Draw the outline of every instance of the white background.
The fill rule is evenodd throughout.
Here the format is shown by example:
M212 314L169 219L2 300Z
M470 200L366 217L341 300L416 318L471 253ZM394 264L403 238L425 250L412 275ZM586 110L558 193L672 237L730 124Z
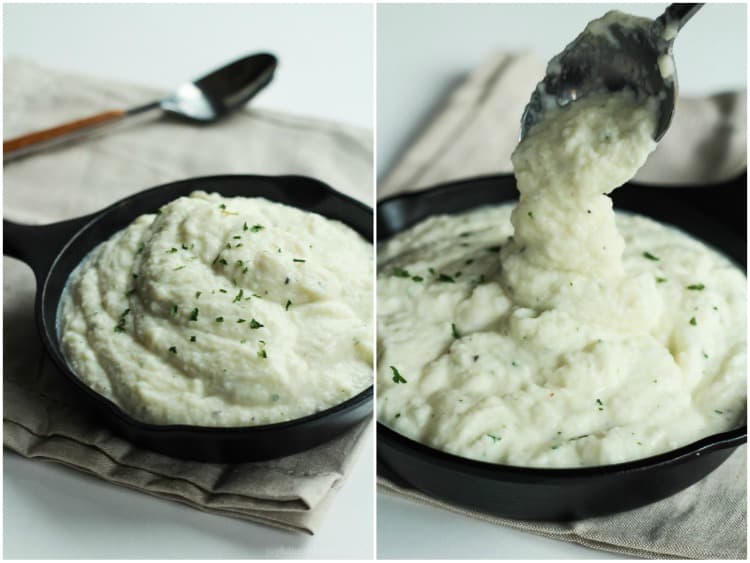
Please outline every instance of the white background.
M378 174L382 176L426 122L448 93L469 72L495 50L532 51L545 61L558 52L582 30L587 22L612 8L654 18L665 7L665 3L652 5L632 4L574 4L379 5L377 15L377 130ZM379 558L539 558L615 558L609 554L496 526L379 493L377 528ZM674 48L681 92L687 95L701 95L727 89L746 88L746 8L744 4L726 5L710 4L697 13L679 34Z
M453 5L379 5L377 15L377 129L378 173L381 177L394 164L394 160L420 130L448 93L470 71L495 50L535 52L543 62L548 60L582 31L586 24L611 8L654 18L665 8L667 2L656 4L508 4ZM674 50L681 94L700 95L728 89L746 88L746 4L709 4L696 14L681 31L675 43Z
M277 54L280 64L273 82L253 101L257 106L340 121L364 127L372 128L372 6L128 5L4 5L4 56L21 55L56 68L168 89L237 57L265 49ZM24 459L6 452L4 459L4 552L5 558L283 558L370 558L373 553L373 444L371 432L348 480L336 497L318 535L311 537L208 514L102 482L58 465Z

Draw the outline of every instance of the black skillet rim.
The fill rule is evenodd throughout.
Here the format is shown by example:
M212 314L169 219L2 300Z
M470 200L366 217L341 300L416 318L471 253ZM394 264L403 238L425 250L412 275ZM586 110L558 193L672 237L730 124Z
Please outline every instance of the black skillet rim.
M244 435L251 433L263 433L292 428L342 412L352 410L372 399L374 395L374 382L367 388L343 402L328 408L303 417L271 424L248 426L217 427L180 424L163 425L145 422L135 418L105 396L97 392L80 379L69 365L61 350L57 350L49 340L53 334L57 340L59 335L56 327L49 327L44 316L42 307L37 305L35 314L46 349L54 363L66 377L70 381L87 394L89 398L135 429L156 433L182 433ZM372 214L372 208L361 202L347 195L337 191L320 180L300 175L283 175L273 176L234 174L194 177L170 182L140 191L115 202L105 208L90 215L82 217L83 222L57 252L46 273L40 289L37 293L37 302L41 304L46 293L49 276L61 256L85 229L117 207L150 193L172 186L183 184L188 185L199 182L220 182L225 179L273 180L313 182L329 194ZM57 325L58 311L54 320ZM289 205L305 211L309 210ZM262 197L250 195L246 197ZM347 224L352 230L356 230Z
M675 449L659 454L622 463L574 468L549 468L516 466L487 462L464 457L437 449L412 439L394 430L378 419L377 430L378 439L384 438L402 448L441 464L445 464L492 478L503 479L510 475L526 478L577 478L608 475L644 470L650 468L678 462L697 455L726 447L737 447L747 441L747 416L745 415L745 425L720 433L710 435ZM428 188L390 196L378 201L378 212L383 205L406 200L409 201L431 196L442 190L507 176L502 174L488 174L449 182L445 182ZM383 238L377 242L384 242L388 238Z

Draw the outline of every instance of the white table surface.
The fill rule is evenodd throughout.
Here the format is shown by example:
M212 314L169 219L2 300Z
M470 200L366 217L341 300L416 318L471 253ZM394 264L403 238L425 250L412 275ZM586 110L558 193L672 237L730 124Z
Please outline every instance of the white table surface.
M184 81L244 54L269 49L281 60L274 81L252 101L256 106L339 121L371 129L373 94L372 69L372 6L154 5L15 5L3 5L4 57L19 55L56 68L169 89ZM374 552L373 523L373 442L370 436L346 483L336 497L318 535L309 537L237 520L206 514L180 505L116 487L58 465L24 459L6 452L4 456L4 556L10 558L283 558L370 558Z
M558 52L582 30L586 23L612 8L654 18L666 4L603 4L554 4L403 5L399 4L378 5L377 13L377 173L382 177L426 123L448 93L474 68L495 50L532 51L545 61ZM602 559L623 557L494 525L408 501L380 492L377 499L377 550L379 558L433 558ZM723 90L746 88L746 6L742 4L710 4L702 9L681 31L674 48L681 92L686 95L703 95Z

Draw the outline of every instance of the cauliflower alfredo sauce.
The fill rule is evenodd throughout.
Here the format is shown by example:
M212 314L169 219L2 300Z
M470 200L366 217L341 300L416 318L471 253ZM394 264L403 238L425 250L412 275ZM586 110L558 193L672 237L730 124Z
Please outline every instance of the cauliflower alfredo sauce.
M632 177L654 147L655 99L640 101L626 93L593 95L547 113L518 146L512 158L521 198L517 204L483 208L459 215L433 217L391 239L379 254L378 301L378 418L400 434L438 449L472 459L517 466L558 468L615 464L668 451L741 424L746 404L745 277L742 271L719 253L682 232L641 216L614 213L608 193Z
M341 403L372 385L372 246L349 227L309 212L259 198L227 198L198 191L163 206L158 214L144 215L93 250L71 277L61 304L60 331L64 355L79 378L139 420L159 424L185 424L207 426L251 426L297 419Z

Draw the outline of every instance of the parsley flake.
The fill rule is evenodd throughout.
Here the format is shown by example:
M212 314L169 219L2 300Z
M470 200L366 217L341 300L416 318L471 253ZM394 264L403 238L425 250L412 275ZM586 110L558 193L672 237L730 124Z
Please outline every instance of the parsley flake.
M407 383L406 379L402 377L397 368L393 366L390 366L393 375L392 378L393 382L397 384L402 383Z
M264 226L257 224L250 229L252 231L250 232L256 233L264 229Z
M257 329L263 327L264 325L260 323L256 320L254 318L250 320L250 325L249 325L251 329Z
M693 326L697 326L697 321L695 317L692 317L689 322L689 324Z
M216 317L215 322L219 323L223 323L224 321L224 320L223 316L218 316L220 317Z
M455 324L456 323L451 323L451 325L452 335L454 339L459 339L461 338L460 333L459 333Z
M408 278L411 274L406 270L398 267L394 267L392 272L395 277Z
M305 259L301 259L295 258L294 257L293 262L303 263L307 261Z
M170 352L173 354L177 354L177 348L175 346L171 346L169 349L169 353Z
M700 284L696 284L688 285L687 288L688 290L701 291L705 289L705 285L701 283Z
M240 302L242 299L244 294L244 290L242 289L240 289L238 293L235 297L232 302L235 303Z
M656 256L646 251L647 252L643 252L642 256L647 259L655 261L659 261L660 259Z
M292 304L291 300L287 300L285 307L285 309L287 312Z

